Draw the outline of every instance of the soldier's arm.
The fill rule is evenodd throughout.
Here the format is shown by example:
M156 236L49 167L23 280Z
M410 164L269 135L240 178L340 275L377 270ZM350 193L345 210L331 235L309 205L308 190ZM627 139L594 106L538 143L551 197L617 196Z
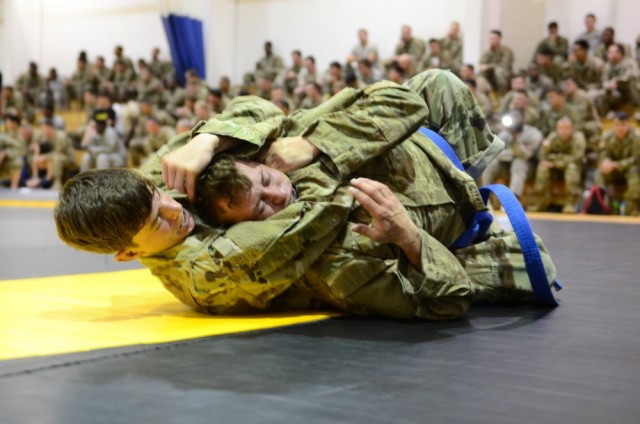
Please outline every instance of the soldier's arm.
M314 120L302 117L310 123L301 135L325 155L321 159L339 176L343 178L352 173L370 160L389 150L418 130L425 120L429 111L423 99L408 88L386 81L371 85L363 90L355 92L355 100L344 108L320 116Z

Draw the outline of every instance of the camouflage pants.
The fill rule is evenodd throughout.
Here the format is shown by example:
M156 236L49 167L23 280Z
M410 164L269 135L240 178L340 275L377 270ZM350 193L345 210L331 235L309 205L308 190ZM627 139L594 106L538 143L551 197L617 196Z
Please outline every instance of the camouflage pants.
M485 116L474 95L462 81L451 72L443 72L439 70L429 70L421 73L408 80L404 85L420 95L425 101L429 110L428 120L425 125L443 136L452 147L468 173L477 179L489 164L505 146L503 141L493 134L487 124Z
M603 186L607 186L613 184L627 184L627 189L624 196L624 200L628 202L640 200L640 167L634 166L623 172L619 171L614 171L609 174L603 174L598 170L595 178L595 182Z
M538 196L544 196L551 180L559 180L564 179L569 197L568 203L571 202L575 203L582 190L581 181L582 167L574 163L569 163L565 169L546 168L545 166L539 165L536 171L536 177L534 187L534 193Z
M516 236L513 232L499 230L491 233L488 239L482 242L454 251L454 255L460 261L468 275L475 294L473 304L479 304L495 303L512 304L526 302L534 300L531 284L526 269L522 250ZM535 236L549 284L556 278L556 269L546 248L539 237Z

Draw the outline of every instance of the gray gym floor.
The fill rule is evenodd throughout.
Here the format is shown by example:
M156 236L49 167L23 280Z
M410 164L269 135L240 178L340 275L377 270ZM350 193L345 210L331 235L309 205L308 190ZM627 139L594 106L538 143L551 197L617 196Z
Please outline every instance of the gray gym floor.
M557 309L473 307L464 319L447 322L399 322L382 319L345 317L304 325L150 346L135 346L84 353L0 361L0 424L64 423L371 423L632 423L640 423L640 224L575 222L534 219L531 224L552 252L564 290L557 295L562 304ZM0 208L0 280L125 269L109 257L76 252L60 244L48 209ZM12 194L0 190L0 198L52 198L48 192Z

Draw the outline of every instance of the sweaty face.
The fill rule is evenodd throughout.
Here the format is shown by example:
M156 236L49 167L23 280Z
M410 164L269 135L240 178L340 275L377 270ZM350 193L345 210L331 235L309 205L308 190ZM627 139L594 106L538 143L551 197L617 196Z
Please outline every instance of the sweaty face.
M224 221L231 224L246 221L260 221L265 219L285 208L295 200L296 196L292 183L284 173L260 163L239 161L235 165L239 173L248 177L253 185L244 197L240 197L235 204L231 205L225 200L218 201L220 214Z
M152 203L152 209L148 220L140 231L134 236L132 250L136 250L145 256L159 253L181 242L192 232L195 227L195 221L191 214L183 208L181 204L162 191L155 190Z

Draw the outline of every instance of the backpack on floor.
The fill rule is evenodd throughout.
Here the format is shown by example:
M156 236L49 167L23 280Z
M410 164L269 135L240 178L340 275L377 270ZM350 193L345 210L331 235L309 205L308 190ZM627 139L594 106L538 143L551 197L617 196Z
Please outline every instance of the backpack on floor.
M591 188L587 197L584 204L583 213L588 214L597 214L601 215L605 214L608 215L612 212L608 195L604 187L594 184Z

